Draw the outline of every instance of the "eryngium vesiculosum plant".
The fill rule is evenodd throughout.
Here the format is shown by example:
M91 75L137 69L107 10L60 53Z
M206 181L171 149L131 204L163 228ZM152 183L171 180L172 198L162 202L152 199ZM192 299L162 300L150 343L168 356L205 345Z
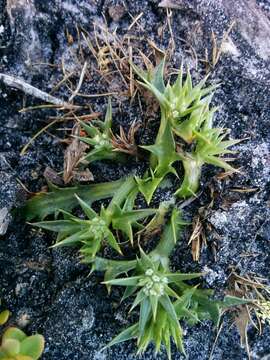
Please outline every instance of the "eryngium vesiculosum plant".
M58 233L57 241L54 247L65 246L80 246L80 251L83 256L94 258L103 245L108 245L119 253L122 254L119 242L113 231L121 232L133 245L133 229L141 230L145 228L139 221L157 213L157 209L134 209L134 202L138 192L135 180L130 176L115 193L110 203L106 208L102 204L99 214L89 205L83 200L75 194L75 196L85 216L83 219L63 210L59 209L59 212L63 214L63 219L40 222L33 224L44 229L50 230Z
M86 131L86 136L80 137L80 140L90 146L90 150L85 156L82 161L89 163L100 160L109 160L118 161L122 159L123 155L115 150L112 144L112 140L113 136L111 128L112 126L112 110L111 101L109 101L106 114L104 121L94 120L87 124L80 122L81 126Z
M183 341L183 332L180 321L192 325L209 318L217 325L222 311L227 307L247 303L244 299L227 296L221 302L213 299L213 291L200 289L196 279L204 274L198 273L187 274L171 271L169 258L180 236L180 230L184 223L181 218L181 213L175 205L175 200L167 203L161 203L158 209L142 209L137 207L136 197L140 191L149 204L157 187L169 173L178 174L175 167L177 162L182 162L184 171L183 181L175 194L184 198L195 194L198 189L202 166L206 163L218 166L228 170L234 170L223 155L233 153L228 148L239 140L224 140L226 133L223 129L213 127L213 116L217 109L209 107L215 86L205 87L207 77L194 87L189 71L184 81L182 68L173 85L164 83L164 60L157 68L149 72L145 72L133 65L134 70L142 80L142 84L155 95L160 105L161 112L160 127L154 144L142 147L150 152L150 168L142 179L132 176L112 182L90 185L82 185L72 188L58 188L51 185L51 192L39 194L28 201L24 212L28 220L35 218L42 220L49 214L61 215L60 219L35 223L39 227L58 233L55 246L64 246L75 245L79 247L83 262L90 264L91 270L104 271L104 282L110 292L112 286L124 287L123 300L132 299L131 311L139 315L137 321L114 338L108 347L133 338L137 341L138 353L143 352L153 341L157 353L161 348L161 344L165 346L169 358L171 358L171 341L173 340L179 350L184 352ZM89 162L105 159L120 160L113 146L111 127L112 112L110 102L104 122L81 124L88 135L81 140L92 146L85 159ZM122 242L131 244L134 254L139 247L139 251L131 261L126 259L115 260L102 257L104 247L110 247L118 252L118 257L125 254ZM139 245L141 236L144 241L157 229L162 232L155 248L147 254ZM92 203L107 198L111 199L107 206L101 204L98 211L92 207ZM71 212L78 205L81 209L81 216L76 216Z
M179 350L184 352L183 341L183 331L179 321L184 319L190 326L206 319L211 319L215 325L218 325L222 309L247 302L238 298L226 296L223 301L212 300L213 291L199 289L197 285L190 285L185 282L200 277L203 273L187 273L171 272L170 268L169 257L176 244L181 226L185 224L181 219L181 214L177 209L173 209L169 222L165 227L160 240L155 249L147 255L140 248L140 254L136 260L124 261L109 260L98 257L91 261L94 270L105 271L105 285L110 286L120 286L125 288L122 300L132 296L133 300L130 312L139 307L139 320L114 338L107 347L132 339L137 339L138 353L144 352L150 343L154 343L156 353L160 351L161 345L165 346L169 359L171 359L171 340L173 340ZM118 277L124 275L126 277Z
M221 167L226 170L236 170L227 162L231 159L221 158L222 155L234 153L228 148L240 141L234 140L225 141L226 131L222 128L217 128L213 127L213 117L218 108L210 108L210 104L216 85L205 87L207 76L194 87L189 70L185 80L183 80L183 68L180 69L177 79L172 85L168 82L165 86L164 79L164 59L154 70L145 72L138 68L136 65L132 64L133 68L137 74L142 80L141 84L154 94L159 103L161 111L160 125L157 137L154 145L142 147L151 153L150 162L150 171L146 173L143 179L137 179L140 191L143 193L148 203L150 202L153 194L160 183L169 172L177 175L176 168L172 165L178 160L182 160L184 171L184 177L180 188L176 191L176 195L183 197L188 197L195 194L198 189L203 164L209 164ZM190 146L191 150L187 151L181 150L181 146L176 147L176 142L181 141Z

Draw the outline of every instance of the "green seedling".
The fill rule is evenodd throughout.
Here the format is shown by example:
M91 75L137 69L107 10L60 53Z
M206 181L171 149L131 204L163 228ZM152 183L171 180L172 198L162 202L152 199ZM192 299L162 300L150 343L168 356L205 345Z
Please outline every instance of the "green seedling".
M173 166L176 160L181 160L183 164L184 174L183 182L180 188L176 191L176 195L182 197L186 197L194 195L198 189L202 166L205 164L210 164L224 168L226 170L236 170L226 162L231 159L226 159L219 157L225 154L234 153L227 148L239 142L238 140L225 141L226 132L221 128L213 128L213 116L218 108L209 108L213 93L217 85L205 87L206 82L208 77L206 77L194 87L189 70L187 73L186 80L183 82L183 68L180 69L177 79L173 85L164 83L164 59L154 70L146 73L133 64L132 65L136 73L142 80L141 84L154 94L160 104L161 116L160 125L155 144L142 147L151 152L150 161L150 177L148 173L141 179L137 179L140 191L143 193L148 203L150 202L154 192L164 178L169 173L178 174ZM178 137L187 144L191 145L194 150L190 152L176 151L176 143L175 136Z
M157 213L157 209L146 209L134 210L134 202L138 192L136 184L132 177L127 179L120 189L116 192L107 208L102 207L99 214L92 209L87 202L83 201L80 197L76 196L78 203L81 207L85 215L86 219L82 219L62 210L63 220L45 221L33 224L36 226L49 230L54 231L58 233L57 243L53 247L80 245L80 251L83 256L94 258L101 247L103 243L105 243L121 254L121 248L113 231L120 231L133 245L133 229L141 230L144 226L139 221Z
M172 85L168 82L165 86L164 79L164 75L165 57L156 68L152 71L145 72L138 68L136 65L132 64L133 68L137 74L142 80L141 84L154 94L159 103L161 110L161 120L160 129L158 134L158 138L162 137L167 122L169 122L173 131L185 141L185 142L190 143L193 141L194 137L193 131L199 128L200 124L200 114L205 106L206 103L210 103L213 90L219 85L213 85L209 87L204 87L208 77L205 78L195 86L193 86L190 72L188 69L186 80L183 82L183 67L181 67L177 78L174 84Z
M176 195L184 198L195 195L199 187L199 183L201 175L202 168L204 164L208 164L220 167L228 171L237 172L237 169L234 168L227 162L233 159L220 158L221 155L234 154L235 152L228 149L230 147L240 142L242 140L223 140L227 134L224 128L213 128L213 116L216 109L209 110L208 105L201 114L201 122L200 129L193 131L196 137L194 143L194 150L191 152L181 152L182 162L184 170L184 178L180 188L177 190Z
M202 273L171 273L169 266L169 256L175 245L182 223L179 211L174 209L169 223L165 228L160 241L156 248L147 255L141 249L140 256L137 260L125 261L110 261L99 258L95 260L95 269L105 270L105 285L110 286L121 286L126 287L122 301L133 295L134 299L130 312L139 306L139 321L121 333L109 343L108 347L133 338L137 338L138 353L143 353L152 341L155 345L156 353L160 351L162 343L165 347L170 360L171 358L171 338L175 343L178 349L184 352L183 341L183 331L179 321L184 320L193 325L205 319L210 319L218 326L222 309L231 306L246 303L246 300L232 297L226 297L223 302L212 300L213 291L199 289L197 285L190 285L185 282L202 276ZM117 276L132 272L131 276L119 278Z
M19 329L14 327L10 327L3 333L0 349L0 360L36 360L40 358L43 352L44 348L44 337L38 334L30 336L27 336L23 331Z
M103 121L94 120L86 124L83 122L79 123L88 135L84 137L79 137L80 140L90 146L91 150L87 154L81 161L91 163L100 160L111 160L118 161L123 160L123 154L115 151L112 140L113 140L112 128L112 110L111 101L109 101L104 123Z

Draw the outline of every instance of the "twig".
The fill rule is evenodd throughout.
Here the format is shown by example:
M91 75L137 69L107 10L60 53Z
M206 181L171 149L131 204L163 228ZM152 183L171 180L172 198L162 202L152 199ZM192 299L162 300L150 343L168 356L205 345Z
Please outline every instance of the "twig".
M50 95L43 91L33 86L18 78L8 75L1 73L0 74L0 80L6 84L8 86L16 88L20 90L29 95L33 96L42 100L48 103L52 103L52 104L65 107L66 106L70 106L67 103L51 95Z
M86 71L88 64L89 63L85 62L82 69L79 81L77 87L70 97L69 100L70 103L79 92L83 82Z

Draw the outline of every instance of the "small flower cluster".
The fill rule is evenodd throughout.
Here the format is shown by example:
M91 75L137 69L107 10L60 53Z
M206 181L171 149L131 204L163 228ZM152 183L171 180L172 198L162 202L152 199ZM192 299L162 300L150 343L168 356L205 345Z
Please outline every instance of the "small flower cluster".
M144 286L143 291L147 296L159 296L157 297L164 295L164 284L168 284L168 280L165 276L161 276L156 274L153 269L148 269L145 273L146 277L141 280L139 284L139 286Z
M102 133L104 134L96 135L93 139L93 140L96 144L94 146L96 149L103 148L111 149L112 148L110 139L109 138L107 135L108 134Z
M108 229L105 221L102 219L98 217L94 217L91 221L89 228L89 231L93 237L94 239L98 238L98 240L101 236L103 239L106 235L108 231Z

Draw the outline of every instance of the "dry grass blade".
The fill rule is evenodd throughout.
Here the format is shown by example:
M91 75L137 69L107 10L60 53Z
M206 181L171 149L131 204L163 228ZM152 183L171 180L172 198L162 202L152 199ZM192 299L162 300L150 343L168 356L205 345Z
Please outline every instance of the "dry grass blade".
M212 50L211 59L209 59L208 52L207 48L205 51L205 59L201 61L207 64L206 65L206 71L207 73L215 68L220 59L223 50L224 44L227 40L229 35L232 30L233 26L235 25L235 21L233 21L230 25L228 29L225 31L223 35L219 47L216 35L212 30L211 35L211 42Z
M134 18L129 12L129 14L133 20L133 21L128 28L128 31L132 29L133 26L137 23L140 28L143 31L144 30L138 22L138 20L142 17L144 13L142 12Z
M200 252L203 244L205 245L206 243L206 239L202 223L199 216L195 216L192 226L193 227L193 231L190 237L188 244L191 244L192 248L191 250L193 259L195 261L199 261L200 256Z
M73 129L73 135L75 136L72 140L70 144L65 151L64 158L64 168L63 179L65 184L68 184L73 178L76 173L77 173L76 168L83 154L87 148L87 145L81 142L78 138L80 134L80 127L79 125L75 125ZM90 180L92 180L92 178L90 175Z
M61 176L59 176L57 172L51 168L47 166L44 171L43 175L47 181L48 180L51 183L56 185L63 186L63 180Z
M249 359L251 359L249 346L247 332L248 326L251 320L250 312L248 306L246 305L242 305L240 309L238 311L237 315L235 319L235 325L236 325L239 332L241 341L241 345L245 347L247 354Z
M128 131L127 136L124 131L124 130L121 125L120 128L120 134L115 136L112 132L112 144L114 148L114 151L117 151L125 153L134 156L138 157L138 148L135 142L135 135L139 128L140 128L141 124L133 122L131 126Z
M33 143L35 139L48 129L50 127L59 121L58 117L57 119L56 119L48 124L40 130L33 136L31 138L27 143L22 149L20 153L21 156L23 156L26 152L27 151L29 146Z
M255 327L260 334L262 331L262 325L263 319L262 317L264 309L259 305L267 301L265 295L268 299L270 292L268 286L262 282L267 282L267 279L260 278L255 275L250 275L240 276L233 270L230 275L229 280L230 287L229 294L234 296L243 297L252 300L252 303L238 306L234 320L234 322L238 329L241 339L241 343L246 349L249 359L251 359L247 333L247 329L250 323ZM255 312L256 322L253 321L251 314L251 312Z

